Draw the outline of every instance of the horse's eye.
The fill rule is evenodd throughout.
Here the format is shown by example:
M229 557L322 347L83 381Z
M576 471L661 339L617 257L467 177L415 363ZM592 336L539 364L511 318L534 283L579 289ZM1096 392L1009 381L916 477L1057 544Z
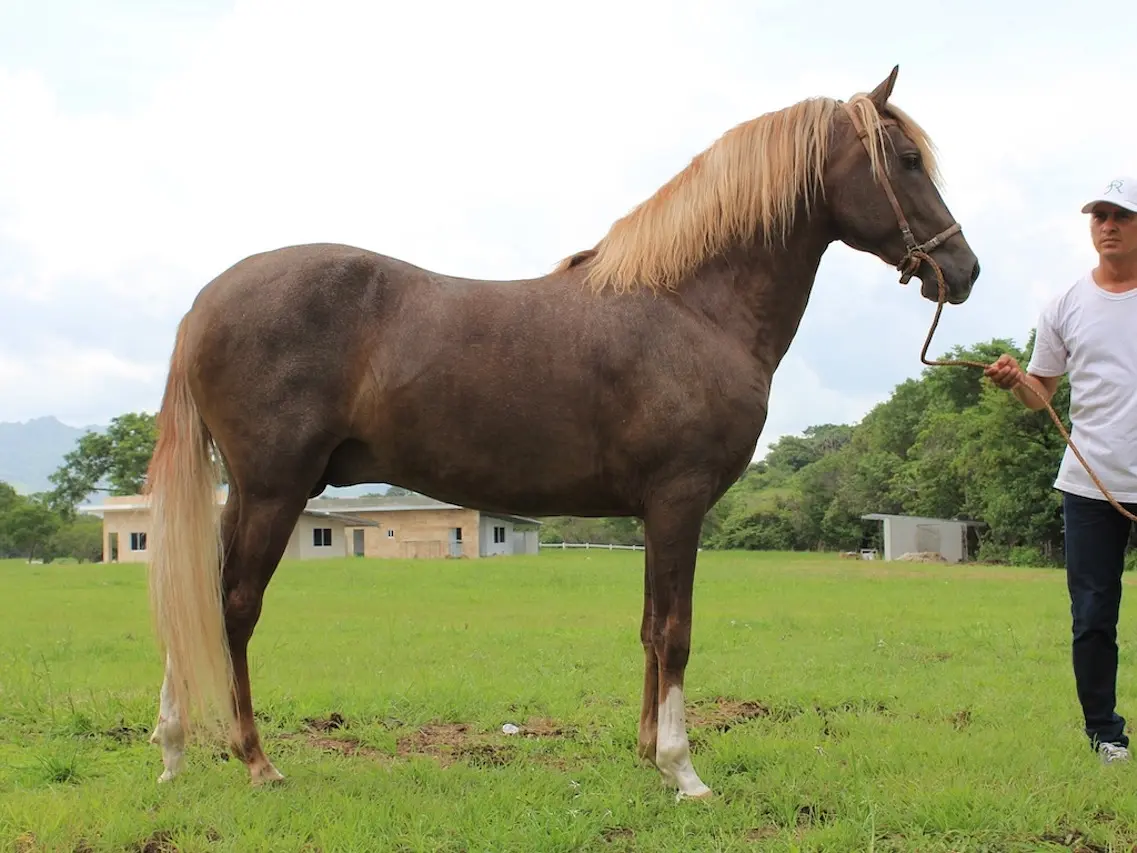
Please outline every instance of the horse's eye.
M904 167L909 170L918 170L921 165L921 159L919 153L909 153L902 155L901 160Z

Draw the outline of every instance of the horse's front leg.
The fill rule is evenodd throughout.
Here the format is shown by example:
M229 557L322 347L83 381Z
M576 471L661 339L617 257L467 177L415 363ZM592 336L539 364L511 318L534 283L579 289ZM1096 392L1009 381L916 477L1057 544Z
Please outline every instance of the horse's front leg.
M653 549L648 566L651 598L654 612L652 636L658 665L658 714L655 761L665 783L677 789L677 799L709 797L712 792L700 779L692 764L685 718L684 678L690 650L693 585L702 514L690 508L669 504L648 515L644 522Z

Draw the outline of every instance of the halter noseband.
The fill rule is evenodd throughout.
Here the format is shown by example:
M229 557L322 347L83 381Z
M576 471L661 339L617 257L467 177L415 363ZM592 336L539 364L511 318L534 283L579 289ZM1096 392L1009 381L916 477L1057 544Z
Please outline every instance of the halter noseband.
M880 177L887 197L896 215L907 251L895 268L902 273L900 280L901 284L906 284L919 267L921 259L931 260L929 253L955 234L961 231L960 225L954 221L949 227L922 244L917 243L901 207L896 197L887 173L881 172ZM849 104L841 103L849 116L860 140L871 157L872 153L867 131L854 110Z

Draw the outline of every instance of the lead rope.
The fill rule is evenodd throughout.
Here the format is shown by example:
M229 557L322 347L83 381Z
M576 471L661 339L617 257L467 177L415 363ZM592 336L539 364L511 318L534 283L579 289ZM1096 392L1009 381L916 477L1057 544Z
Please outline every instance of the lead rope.
M921 363L931 366L968 366L984 370L990 365L981 362L968 360L928 360L927 354L946 299L946 287L942 271L934 259L926 252L915 249L898 268L903 272L916 267L920 259L927 261L935 273L939 290L939 297L936 312L921 352ZM1029 381L1021 382L1044 406L1068 445L1100 491L1116 510L1131 521L1137 521L1137 516L1125 509L1106 488L1078 450L1051 404L1041 395Z

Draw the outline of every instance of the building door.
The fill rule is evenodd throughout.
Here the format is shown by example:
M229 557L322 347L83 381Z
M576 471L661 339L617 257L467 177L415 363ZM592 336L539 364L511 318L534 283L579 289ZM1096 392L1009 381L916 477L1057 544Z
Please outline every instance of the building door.
M357 528L353 530L353 552L354 556L361 557L365 555L365 541L364 530L361 528Z
M107 562L117 562L119 558L119 539L117 531L108 533L108 547Z
M450 557L462 557L462 527L456 527L451 529L450 534Z

